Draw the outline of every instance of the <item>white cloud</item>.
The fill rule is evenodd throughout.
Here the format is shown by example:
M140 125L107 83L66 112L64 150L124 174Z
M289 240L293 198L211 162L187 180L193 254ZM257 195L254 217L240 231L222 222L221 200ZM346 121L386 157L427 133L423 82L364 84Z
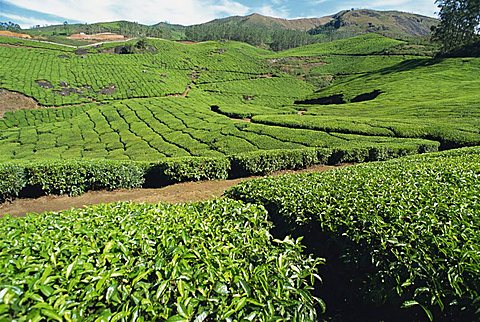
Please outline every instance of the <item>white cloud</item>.
M282 18L289 18L290 15L288 10L284 7L280 7L276 8L270 5L265 5L258 8L256 8L256 12L262 15L273 17Z
M39 25L41 26L55 24L60 24L64 22L60 21L56 21L39 19L32 17L27 17L6 13L2 13L2 16L7 18L12 21L14 21L18 24L24 29L29 28L33 26Z
M231 0L223 0L219 1L211 0L146 0L142 1L138 0L84 0L80 1L76 0L44 0L40 1L32 0L4 0L17 6L40 12L63 17L68 19L91 23L93 22L123 20L135 21L147 24L152 24L164 21L186 25L205 22L222 16L237 15L244 15L250 12L250 8L238 2Z

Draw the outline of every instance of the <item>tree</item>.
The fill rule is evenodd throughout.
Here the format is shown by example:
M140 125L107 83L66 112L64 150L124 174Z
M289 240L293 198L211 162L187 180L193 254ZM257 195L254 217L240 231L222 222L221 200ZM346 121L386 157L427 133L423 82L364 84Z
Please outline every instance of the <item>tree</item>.
M8 21L10 22L0 22L0 30L6 30L10 31L17 32L21 30L21 28L18 24Z
M65 34L68 35L68 29L69 31L68 26L68 21L64 21L63 23L64 29Z
M451 52L455 50L472 44L479 40L480 24L480 0L436 0L435 2L440 9L439 15L440 17L440 23L438 27L434 28L434 39L438 41L442 44L442 51L446 53Z

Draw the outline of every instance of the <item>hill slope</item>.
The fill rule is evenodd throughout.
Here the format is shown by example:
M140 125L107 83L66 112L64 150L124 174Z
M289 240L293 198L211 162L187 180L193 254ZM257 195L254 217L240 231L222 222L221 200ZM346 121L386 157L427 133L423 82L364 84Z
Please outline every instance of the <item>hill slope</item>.
M7 113L0 123L1 160L60 158L100 158L142 160L147 161L165 157L212 156L217 157L261 150L319 148L368 148L387 145L414 153L426 145L436 148L436 142L389 137L358 136L343 138L324 132L249 123L235 118L284 113L295 114L298 110L292 103L314 93L314 86L277 70L268 64L267 59L272 53L238 42L211 42L189 45L163 40L147 40L156 51L130 55L116 55L94 48L81 56L69 51L58 51L55 47L41 48L27 48L28 43L39 44L25 39L21 45L0 46L0 57L5 62L0 69L0 86L36 98L42 105L67 106L61 109L48 109ZM49 68L31 68L32 64ZM10 75L20 75L16 79Z
M415 14L393 11L354 10L340 12L332 16L326 16L321 18L299 19L290 20L270 17L254 14L247 16L237 16L214 20L207 23L187 27L186 32L187 38L197 41L228 39L246 42L256 46L264 46L276 51L280 51L309 44L356 36L368 33L377 33L388 37L400 39L420 39L425 40L430 34L431 27L437 23L436 19Z
M316 28L325 24L332 20L332 16L328 16L317 18L313 18L293 19L291 20L266 16L256 13L246 16L234 16L215 20L205 23L212 25L218 24L225 25L223 24L237 25L247 27L259 27L273 29L281 29L292 30L307 31Z
M437 19L416 14L396 11L379 11L362 9L360 10L350 10L342 11L332 17L329 22L310 31L311 34L327 35L334 38L342 38L346 36L352 36L364 33L378 33L388 37L398 38L417 37L428 37L431 32L431 27L438 23Z
M144 36L153 37L157 37L174 40L183 39L185 27L177 25L172 25L165 23L161 23L151 26L140 24L135 22L123 21L114 21L112 22L104 22L89 24L77 24L55 25L25 30L25 32L35 37L45 38L46 39L52 41L64 43L64 38L73 34L83 33L90 34L109 32L131 37L140 37Z

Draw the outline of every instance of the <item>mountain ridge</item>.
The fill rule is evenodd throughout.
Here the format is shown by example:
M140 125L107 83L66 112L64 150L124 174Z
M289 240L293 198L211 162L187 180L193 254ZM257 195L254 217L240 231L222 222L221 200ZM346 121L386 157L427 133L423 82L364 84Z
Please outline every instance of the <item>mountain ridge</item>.
M271 17L255 13L244 16L233 16L217 19L201 24L186 26L162 22L152 25L144 25L136 22L122 21L106 22L90 24L68 24L30 29L22 31L33 37L55 42L62 42L71 45L83 45L77 40L72 40L69 36L73 34L92 34L109 32L125 36L129 38L150 37L181 41L190 41L199 42L213 40L233 40L247 43L262 48L278 51L310 44L352 37L364 34L375 33L392 38L405 40L414 39L424 43L431 33L431 29L438 23L437 19L421 15L397 11L381 11L366 9L352 9L341 11L333 15L315 18L303 18L287 19Z

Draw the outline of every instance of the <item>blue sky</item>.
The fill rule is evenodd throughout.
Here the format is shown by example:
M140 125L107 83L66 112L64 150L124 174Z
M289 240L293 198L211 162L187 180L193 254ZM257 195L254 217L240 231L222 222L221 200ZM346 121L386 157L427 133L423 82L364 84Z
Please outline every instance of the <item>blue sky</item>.
M245 0L39 0L0 0L0 21L13 21L26 28L36 25L57 24L66 21L70 23L78 22L87 23L106 21L123 20L135 21L146 24L153 24L164 21L187 25L205 22L217 18L233 15L246 15L256 12L261 14L283 18L318 17L333 14L343 9L358 8L366 8L382 10L398 10L417 13L434 17L437 10L433 0L301 0L297 1L289 0L265 0L261 1Z

